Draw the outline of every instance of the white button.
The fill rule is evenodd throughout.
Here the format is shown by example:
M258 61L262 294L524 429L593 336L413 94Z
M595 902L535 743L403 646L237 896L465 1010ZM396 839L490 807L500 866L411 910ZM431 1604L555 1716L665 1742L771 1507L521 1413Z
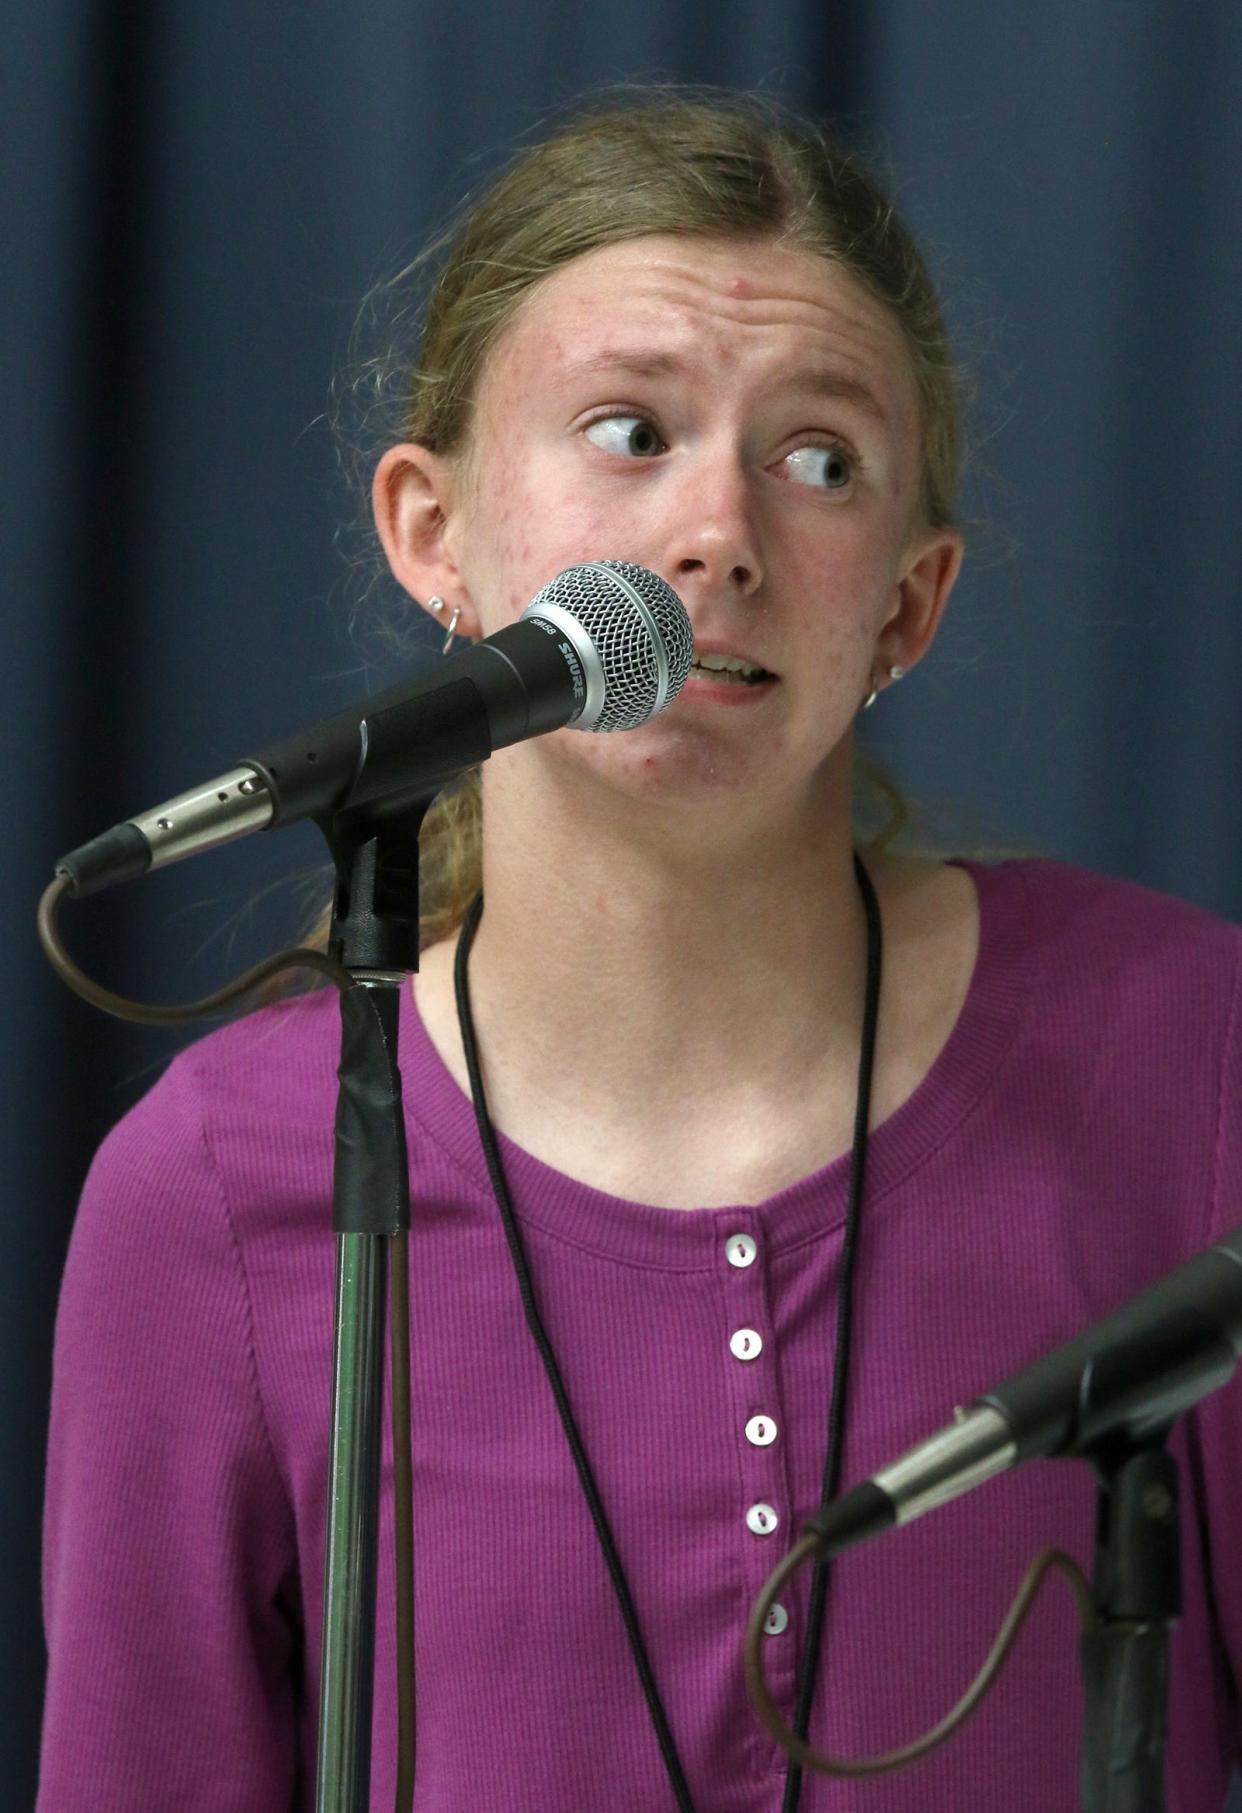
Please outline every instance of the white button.
M777 1439L777 1426L771 1417L761 1414L751 1417L745 1427L746 1437L751 1444L761 1448L770 1445Z
M747 1268L753 1263L757 1253L756 1243L752 1237L746 1234L735 1234L727 1239L724 1247L729 1264L737 1268Z
M763 1336L755 1329L735 1329L729 1338L729 1350L735 1360L758 1360L763 1351Z
M737 1359L744 1361L752 1361L762 1352L763 1342L757 1331L749 1328L741 1328L734 1332L730 1339L730 1350Z
M779 1520L775 1510L770 1504L759 1502L751 1506L746 1513L746 1522L749 1529L758 1536L766 1536L776 1529Z
M788 1624L788 1612L778 1601L771 1606L765 1620L764 1627L765 1634L772 1636L780 1635L786 1628Z

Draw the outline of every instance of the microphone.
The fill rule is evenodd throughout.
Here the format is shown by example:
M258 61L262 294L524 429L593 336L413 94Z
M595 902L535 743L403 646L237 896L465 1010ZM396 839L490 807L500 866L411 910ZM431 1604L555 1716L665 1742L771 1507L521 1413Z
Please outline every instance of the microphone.
M1088 1455L1116 1442L1132 1447L1159 1441L1184 1411L1230 1379L1242 1349L1242 1230L1241 1226L1089 1329L954 1412L955 1421L829 1505L805 1526L829 1556L946 1503L1013 1465L1037 1457Z
M61 858L55 866L79 897L272 826L365 808L375 817L396 815L502 747L563 727L602 732L638 727L676 698L688 677L693 653L692 630L681 598L660 576L633 563L605 560L568 568L540 591L517 620L445 661L244 760L231 770L122 823Z

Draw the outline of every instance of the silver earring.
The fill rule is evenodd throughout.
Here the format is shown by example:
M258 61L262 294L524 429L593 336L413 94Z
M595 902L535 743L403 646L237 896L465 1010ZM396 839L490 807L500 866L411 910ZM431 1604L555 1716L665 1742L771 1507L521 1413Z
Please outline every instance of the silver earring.
M460 607L455 605L452 610L442 650L442 655L448 655L454 642L456 628L460 615Z
M899 664L893 663L887 670L888 678L894 683L905 677L905 669ZM874 685L860 708L865 711L869 709L875 704L879 690Z

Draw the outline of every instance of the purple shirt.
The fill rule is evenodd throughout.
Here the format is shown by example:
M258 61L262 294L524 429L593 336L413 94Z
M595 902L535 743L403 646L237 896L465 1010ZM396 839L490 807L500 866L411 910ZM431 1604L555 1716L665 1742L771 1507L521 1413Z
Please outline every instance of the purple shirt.
M103 1145L74 1230L59 1313L48 1481L45 1604L50 1666L39 1813L265 1813L313 1805L335 1244L329 1227L337 996L324 992L256 1013L188 1050ZM961 1019L923 1084L870 1138L843 1479L862 1479L948 1420L952 1408L1100 1316L1242 1220L1242 1049L1236 1012L1240 933L1176 902L1047 862L970 866L981 895L981 952ZM741 1639L752 1599L818 1499L824 1454L849 1156L758 1205L681 1212L621 1201L573 1182L501 1140L541 1304L627 1571L697 1813L777 1813L785 1761L751 1715L741 1676ZM419 1813L656 1813L674 1805L609 1582L520 1302L471 1112L408 1005L401 1040L414 1207L411 1247ZM1053 1543L1090 1562L1095 1487L1084 1463L1034 1462L841 1559L834 1571L812 1741L845 1756L891 1749L938 1720L976 1672L1030 1558ZM1050 1580L998 1687L954 1740L910 1771L858 1783L805 1776L806 1813L1029 1813L1076 1807L1081 1694L1071 1598ZM1222 1804L1240 1723L1232 1684L1242 1653L1242 1386L1235 1381L1182 1422L1173 1441L1183 1483L1184 1614L1172 1641L1168 1813L1208 1813ZM396 1733L390 1494L382 1511L371 1807L392 1807ZM788 1626L764 1642L768 1682L791 1718L809 1572L784 1595ZM776 1427L766 1446L747 1438L755 1416ZM735 1263L737 1234L755 1243L750 1264Z

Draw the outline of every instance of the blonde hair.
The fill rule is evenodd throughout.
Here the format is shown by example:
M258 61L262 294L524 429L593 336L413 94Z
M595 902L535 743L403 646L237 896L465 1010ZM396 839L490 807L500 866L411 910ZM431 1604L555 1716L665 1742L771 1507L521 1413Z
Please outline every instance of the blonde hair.
M382 405L396 390L401 402L396 434L448 457L468 451L477 386L485 361L530 289L563 265L597 248L655 234L711 238L778 238L844 268L896 319L907 343L920 402L922 439L921 514L929 528L952 523L959 464L959 416L954 365L936 292L917 246L889 200L852 152L820 128L760 97L651 90L601 96L513 159L420 256L367 300L384 307L399 332L385 352L357 369L354 384ZM480 886L481 798L477 772L438 799L425 819L421 843L421 935L425 945L450 934ZM887 802L879 835L889 841L908 817L901 795L874 767L864 769L871 795ZM404 332L422 317L418 355L411 361Z

